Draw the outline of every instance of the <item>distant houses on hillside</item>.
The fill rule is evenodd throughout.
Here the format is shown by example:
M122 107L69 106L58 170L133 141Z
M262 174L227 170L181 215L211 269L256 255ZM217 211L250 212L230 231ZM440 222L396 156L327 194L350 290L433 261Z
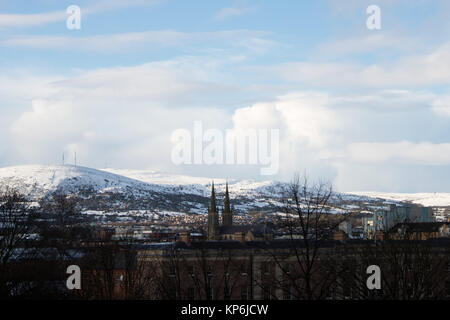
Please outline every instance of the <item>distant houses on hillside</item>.
M411 204L412 205L404 205L400 206L395 204L389 204L388 208L376 210L373 214L367 215L362 218L362 223L364 231L364 237L368 239L373 239L377 231L387 232L395 225L401 223L425 223L434 222L433 210L429 207L423 207Z

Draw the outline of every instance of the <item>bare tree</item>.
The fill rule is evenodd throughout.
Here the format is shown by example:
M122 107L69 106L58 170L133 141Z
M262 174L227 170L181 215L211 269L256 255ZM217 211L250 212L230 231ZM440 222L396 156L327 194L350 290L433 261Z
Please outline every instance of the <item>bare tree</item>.
M36 250L28 247L26 243L27 238L34 229L33 224L36 218L36 213L30 206L29 201L21 194L15 190L8 188L0 194L0 296L7 297L14 293L18 294L28 290L24 282L16 278L17 269L15 273L13 266L15 262L23 258L31 259L33 254L36 254Z
M152 282L156 271L150 268L150 264L147 261L138 259L137 252L132 243L120 244L114 241L103 241L93 247L91 246L83 262L83 281L81 293L81 298L86 299L103 299L108 300L115 299L130 300L151 299Z
M353 268L359 270L354 275L354 294L353 299L378 299L401 300L415 300L448 299L448 287L450 279L450 252L448 239L438 239L416 240L413 233L406 232L400 235L396 235L394 240L389 238L375 243L369 242L354 251ZM376 265L380 267L381 273L381 290L367 290L365 269L370 265Z
M161 299L178 300L190 300L194 299L205 300L228 300L237 295L237 290L239 289L242 259L235 250L228 248L209 248L203 243L199 243L190 248L171 246L164 249L161 258L153 260L153 269L161 271L154 274L155 291L158 293L157 298Z
M103 243L94 248L91 248L87 254L83 269L86 270L82 285L83 287L83 293L88 297L99 299L105 299L110 300L114 298L114 291L116 284L115 274L117 255L117 247L112 243Z
M68 227L79 221L80 217L80 211L76 197L63 192L59 190L55 192L48 198L41 200L40 205L42 211L52 219L52 224L64 228Z
M282 253L278 250L270 250L272 260L282 273L282 278L273 279L273 285L285 291L289 290L288 296L294 299L304 299L309 300L322 299L328 296L337 276L336 263L336 256L333 252L333 247L327 249L327 245L338 225L350 217L355 212L348 212L341 207L343 202L340 196L334 193L330 184L322 182L310 184L306 176L302 177L296 175L285 191L284 210L286 217L284 221L284 225L288 232L289 238L289 249ZM340 214L331 214L336 212Z

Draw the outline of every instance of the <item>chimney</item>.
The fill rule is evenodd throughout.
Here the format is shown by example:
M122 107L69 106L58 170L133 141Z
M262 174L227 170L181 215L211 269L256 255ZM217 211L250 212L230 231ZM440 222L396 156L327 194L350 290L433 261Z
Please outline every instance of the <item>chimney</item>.
M345 242L347 239L347 234L343 231L341 230L336 231L333 235L333 240L339 241L341 242Z
M245 234L242 232L235 232L234 235L234 240L242 242L245 242Z
M187 243L185 244L190 244L191 242L190 232L182 232L180 235L180 239L181 241Z
M383 231L381 230L377 230L375 234L375 240L378 241L384 241L385 237L385 235Z

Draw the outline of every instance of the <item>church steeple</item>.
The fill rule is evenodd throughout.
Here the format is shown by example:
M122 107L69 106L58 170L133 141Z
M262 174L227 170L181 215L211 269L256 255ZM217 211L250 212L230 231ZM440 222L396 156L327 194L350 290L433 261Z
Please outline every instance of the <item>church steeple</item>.
M224 206L222 214L222 224L225 226L231 226L232 224L232 213L231 209L229 196L228 183L226 183L226 188L225 195Z
M224 210L227 212L231 212L229 196L228 184L226 181L225 201L224 204Z
M219 216L216 204L214 182L212 182L211 199L210 208L209 206L208 213L208 240L216 240L218 235L219 229L219 221L218 216Z
M216 212L217 211L215 195L214 181L212 182L211 199L210 209L213 210L213 208Z

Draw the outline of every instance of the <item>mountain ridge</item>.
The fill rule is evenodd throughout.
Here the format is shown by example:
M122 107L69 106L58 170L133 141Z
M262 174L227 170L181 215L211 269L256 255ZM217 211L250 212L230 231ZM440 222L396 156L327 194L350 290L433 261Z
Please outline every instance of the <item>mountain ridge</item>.
M103 195L114 196L115 201L127 202L127 209L130 203L134 203L135 209L146 209L153 207L162 210L167 209L185 211L196 213L205 213L207 209L212 179L206 178L193 178L194 183L189 183L189 177L157 173L148 171L108 169L103 170L71 165L25 165L0 168L0 186L6 186L14 188L25 194L32 200L39 200L52 193L58 191L69 193L82 193L85 197L89 194L93 197ZM235 200L235 207L238 212L242 212L250 210L260 210L265 207L271 207L269 198L273 199L275 194L280 194L283 184L271 181L259 182L247 180L229 180L231 198ZM215 184L219 199L224 190L226 179L215 179ZM143 207L139 207L136 200L140 200ZM125 172L128 176L117 174ZM181 177L183 183L177 184ZM140 180L136 179L136 175L140 175Z
M81 166L67 165L23 165L0 168L0 186L16 188L34 200L38 200L55 191L62 191L70 193L79 193L109 196L120 202L127 203L124 207L128 208L131 203L140 210L139 201L147 204L144 210L152 206L158 210L176 210L198 214L207 212L211 185L213 179L220 200L224 191L225 182L229 182L230 196L234 203L234 207L237 212L256 211L260 210L275 211L280 209L283 189L287 184L279 181L261 181L230 179L216 179L169 174L150 170L112 169L95 169ZM376 201L410 202L427 206L450 206L450 193L403 193L361 192L341 193L346 200L365 201Z

